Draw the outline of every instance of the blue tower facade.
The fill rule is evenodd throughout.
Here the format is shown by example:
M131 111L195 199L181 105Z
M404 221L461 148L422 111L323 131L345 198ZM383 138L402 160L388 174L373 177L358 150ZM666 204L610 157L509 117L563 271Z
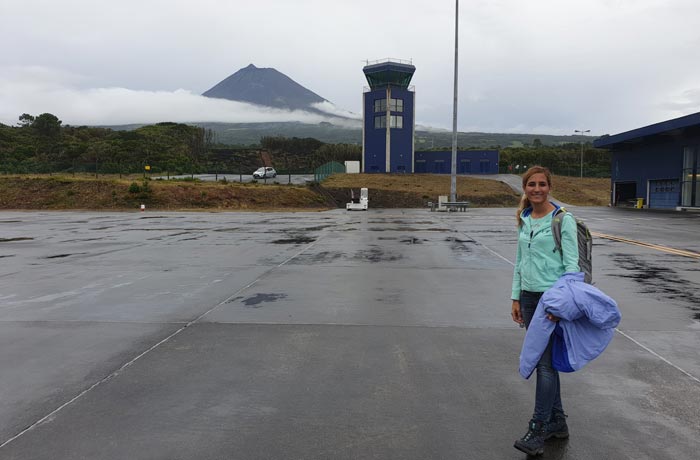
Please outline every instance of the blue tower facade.
M415 69L412 64L402 61L385 60L381 62L371 63L364 67L363 71L370 86L363 94L363 141L362 172L377 173L395 172L412 173L414 162L415 102L415 93L409 85Z

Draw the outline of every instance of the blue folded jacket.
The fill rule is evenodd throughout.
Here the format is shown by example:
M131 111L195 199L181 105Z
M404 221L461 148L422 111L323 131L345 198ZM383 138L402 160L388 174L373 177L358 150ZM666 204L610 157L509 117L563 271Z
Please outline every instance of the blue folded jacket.
M555 369L566 372L579 370L602 353L609 344L614 334L614 329L620 322L621 314L615 301L595 287L584 282L584 273L566 273L548 290L542 295L527 331L521 352L519 371L523 378L529 378L551 339L553 343L552 354L552 364ZM560 318L559 322L550 321L545 317L549 313Z

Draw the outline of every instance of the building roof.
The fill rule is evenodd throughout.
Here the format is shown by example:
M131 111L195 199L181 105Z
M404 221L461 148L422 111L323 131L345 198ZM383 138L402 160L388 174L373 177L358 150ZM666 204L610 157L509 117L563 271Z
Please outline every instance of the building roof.
M687 128L695 126L700 126L700 112L661 122L614 135L607 135L597 139L593 142L593 146L597 148L613 148L617 145L625 143L629 144L641 142L646 138L658 135L663 135L680 134Z
M362 69L370 86L373 90L379 88L390 86L395 86L406 89L409 85L412 77L416 69L412 64L409 64L404 61L399 62L390 60L369 64Z

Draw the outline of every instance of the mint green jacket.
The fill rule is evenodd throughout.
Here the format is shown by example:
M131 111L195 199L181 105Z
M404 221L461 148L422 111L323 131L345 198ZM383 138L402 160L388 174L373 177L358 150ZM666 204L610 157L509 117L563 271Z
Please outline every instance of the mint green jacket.
M550 288L564 273L581 271L578 264L579 258L575 218L568 212L562 220L562 254L555 250L555 244L551 229L551 220L555 211L539 219L531 219L530 214L533 209L527 208L521 214L521 219L523 223L519 229L517 250L512 287L511 300L519 300L521 291L543 292Z

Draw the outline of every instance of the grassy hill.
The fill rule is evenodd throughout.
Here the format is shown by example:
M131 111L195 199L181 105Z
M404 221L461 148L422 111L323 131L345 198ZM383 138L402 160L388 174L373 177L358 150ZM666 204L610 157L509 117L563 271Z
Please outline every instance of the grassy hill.
M318 210L342 207L349 201L351 189L357 191L362 187L370 188L370 206L374 208L422 208L429 201L436 201L438 195L449 195L450 179L448 175L341 174L332 176L319 185L303 186L272 184L246 184L217 182L144 180L137 175L130 178L75 176L19 175L0 177L0 209L51 210L85 209L98 210L138 210L142 203L149 210L207 210L230 211ZM468 177L459 177L457 187L459 199L469 201L478 207L517 207L519 194L498 181ZM605 205L608 201L609 179L556 178L556 197L573 205Z

